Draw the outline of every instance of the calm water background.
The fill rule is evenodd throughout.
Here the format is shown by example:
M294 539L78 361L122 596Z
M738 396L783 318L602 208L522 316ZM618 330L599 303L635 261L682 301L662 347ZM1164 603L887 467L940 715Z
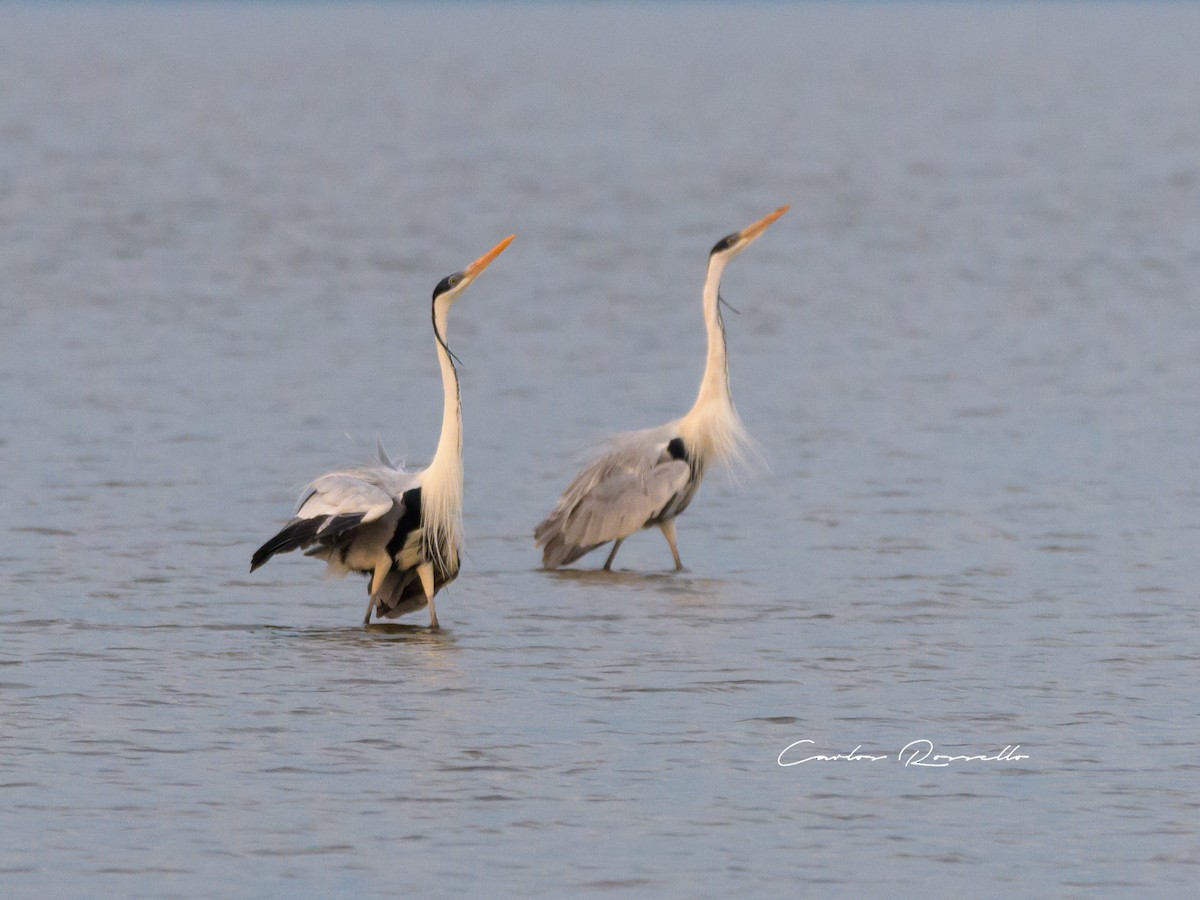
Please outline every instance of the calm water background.
M1200 53L1200 9L1183 5L800 5L114 6L0 5L0 711L0 889L10 895L623 893L681 897L959 893L1189 893L1200 874L1197 545L1200 534ZM462 358L469 556L438 607L446 630L361 629L362 584L321 581L319 564L289 556L248 577L249 553L287 517L302 482L329 467L368 458L377 438L416 463L432 454L442 402L427 315L431 287L513 230L519 238L454 309L450 344ZM734 397L768 464L738 477L712 476L680 524L682 575L657 532L627 541L615 575L540 573L529 532L570 478L584 448L609 431L659 423L687 409L703 366L699 289L710 244L786 201L794 209L730 267L725 284ZM894 762L901 745L924 737L948 753L989 753L1019 743L1028 760L920 770ZM777 766L779 751L804 738L827 754L862 748L890 760Z

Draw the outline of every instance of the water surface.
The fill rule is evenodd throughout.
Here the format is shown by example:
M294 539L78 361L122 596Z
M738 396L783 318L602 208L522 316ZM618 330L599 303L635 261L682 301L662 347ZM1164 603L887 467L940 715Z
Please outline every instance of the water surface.
M1200 13L1186 4L582 5L75 5L5 6L0 16L0 469L4 474L0 520L0 882L8 893L73 896L444 894L707 896L894 893L1184 893L1197 879L1196 545L1200 523L1200 215ZM519 238L454 309L449 342L463 361L468 550L461 577L439 598L440 634L409 624L361 629L362 584L321 581L319 564L290 556L248 576L249 553L283 521L308 477L370 456L376 437L417 464L433 453L442 401L426 306L433 285L514 230ZM691 402L704 360L699 294L706 251L720 237L787 201L793 210L730 266L725 284L734 397L767 465L709 479L679 525L683 574L656 532L626 541L615 574L539 572L530 534L595 439L677 417ZM917 738L953 754L989 754L1018 743L1028 760L915 768L893 758ZM829 755L862 748L893 760L777 765L781 750L804 738Z

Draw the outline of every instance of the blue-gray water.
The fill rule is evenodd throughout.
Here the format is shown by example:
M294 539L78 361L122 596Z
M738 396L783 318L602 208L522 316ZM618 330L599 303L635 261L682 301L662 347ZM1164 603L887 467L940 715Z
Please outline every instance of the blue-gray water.
M7 896L432 894L719 896L1189 893L1200 861L1197 545L1200 529L1200 10L1188 4L676 5L130 5L0 5L0 890ZM322 581L320 564L287 556L248 576L249 553L288 517L302 481L371 454L376 437L418 464L433 451L442 401L427 312L431 287L513 230L519 237L454 308L449 342L463 362L468 557L437 605L445 630L361 629L362 583ZM687 571L676 575L657 531L626 541L614 575L541 573L530 535L594 439L676 417L691 403L704 359L699 294L706 251L719 237L790 201L793 209L729 267L725 287L734 396L767 466L709 479L678 527ZM894 760L902 745L921 738L952 754L990 754L1019 743L1026 760L918 768ZM823 753L889 754L889 760L778 765L780 751L802 739Z

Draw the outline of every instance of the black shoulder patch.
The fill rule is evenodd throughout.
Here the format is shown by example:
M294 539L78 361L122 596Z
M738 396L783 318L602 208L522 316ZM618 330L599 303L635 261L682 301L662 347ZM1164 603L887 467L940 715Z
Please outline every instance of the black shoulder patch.
M673 459L680 460L686 460L687 456L685 447L681 438L677 437L671 440L667 446L667 451Z
M404 492L402 499L404 510L397 523L395 531L386 548L389 555L394 557L403 547L409 534L420 527L421 517L421 489L417 487Z

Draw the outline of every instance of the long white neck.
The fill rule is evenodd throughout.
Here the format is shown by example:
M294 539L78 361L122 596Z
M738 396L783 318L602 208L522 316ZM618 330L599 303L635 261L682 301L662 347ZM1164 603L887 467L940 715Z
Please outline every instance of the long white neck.
M703 291L703 308L708 340L706 364L696 399L691 409L679 422L680 434L689 453L701 468L714 459L726 464L741 460L751 442L734 407L730 391L724 324L720 308L719 292L721 278L729 257L722 254L711 255Z
M427 548L436 556L443 556L458 543L461 526L463 485L461 409L457 374L446 343L447 322L450 303L440 298L433 304L433 325L444 390L444 402L441 432L435 454L422 479L422 517Z

